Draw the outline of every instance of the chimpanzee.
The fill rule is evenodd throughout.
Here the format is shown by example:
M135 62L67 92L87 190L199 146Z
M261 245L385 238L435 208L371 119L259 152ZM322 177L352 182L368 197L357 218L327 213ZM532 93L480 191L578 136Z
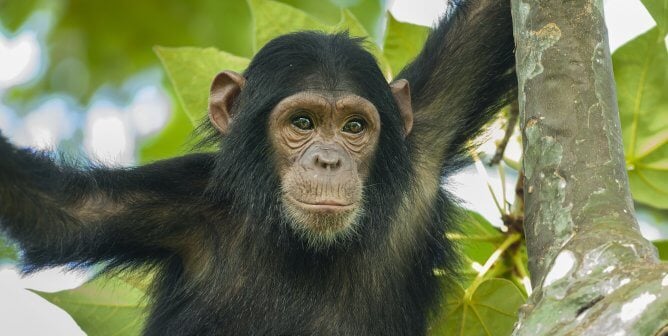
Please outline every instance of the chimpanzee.
M218 152L193 154L132 168L116 169L93 166L84 169L53 160L49 155L28 149L17 149L0 136L0 223L3 231L20 244L27 271L63 264L83 266L102 263L110 269L149 266L156 271L145 335L423 335L442 295L442 279L435 275L434 268L456 275L457 252L443 234L452 227L458 207L442 187L442 179L463 164L469 140L516 91L511 16L507 0L473 0L457 3L432 32L418 57L389 84L361 39L339 33L298 32L275 38L259 51L243 74L225 71L215 77L210 91L209 118L205 141L218 143Z

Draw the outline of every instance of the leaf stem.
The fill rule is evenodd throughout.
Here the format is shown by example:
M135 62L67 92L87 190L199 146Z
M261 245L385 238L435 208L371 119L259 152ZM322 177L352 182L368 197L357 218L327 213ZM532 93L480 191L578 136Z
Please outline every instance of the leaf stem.
M518 241L522 238L520 233L513 233L508 235L504 241L492 254L487 260L478 274L471 284L465 291L465 298L469 300L480 284L486 279L485 276L491 268L498 260L508 248Z

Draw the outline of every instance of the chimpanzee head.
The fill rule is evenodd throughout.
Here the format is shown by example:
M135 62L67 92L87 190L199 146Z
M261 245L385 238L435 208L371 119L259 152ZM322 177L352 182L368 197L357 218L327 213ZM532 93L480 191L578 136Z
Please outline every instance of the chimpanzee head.
M404 170L409 167L405 139L411 130L413 120L408 82L403 80L388 84L372 55L363 48L360 39L351 38L345 33L330 35L312 32L300 32L279 37L262 48L242 75L229 71L220 72L213 81L209 105L209 120L223 136L221 164L227 161L224 177L215 181L235 186L235 201L255 215L271 216L273 208L277 208L294 232L313 246L327 246L358 231L365 213L372 207L382 206L384 196L392 198L399 182L405 180Z

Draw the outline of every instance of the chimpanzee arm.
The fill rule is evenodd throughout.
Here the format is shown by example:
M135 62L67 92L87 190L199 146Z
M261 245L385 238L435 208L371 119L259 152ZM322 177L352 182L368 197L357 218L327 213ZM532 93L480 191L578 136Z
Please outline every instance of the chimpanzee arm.
M117 265L155 260L173 253L181 240L194 230L191 223L201 223L196 217L205 213L196 207L203 205L201 199L212 163L211 157L203 154L191 155L130 169L113 169L96 167L81 169L57 163L45 154L14 147L0 134L0 228L21 245L28 269L68 263L88 265L95 262L106 261Z
M499 108L508 103L517 87L514 69L515 62L513 32L509 0L450 1L450 10L429 37L424 48L414 61L397 76L409 80L415 123L410 139L413 143L417 154L422 156L432 172L450 171L447 167L455 166L461 162L467 143L493 115Z

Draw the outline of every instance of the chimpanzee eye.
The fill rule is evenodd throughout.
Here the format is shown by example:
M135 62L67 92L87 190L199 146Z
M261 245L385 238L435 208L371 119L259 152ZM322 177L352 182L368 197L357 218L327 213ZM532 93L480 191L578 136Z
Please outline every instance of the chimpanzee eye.
M314 128L313 123L313 121L307 116L302 115L298 115L291 120L292 125L293 125L299 129L304 130L310 130Z
M343 126L342 131L349 133L356 134L362 132L366 127L366 122L362 119L358 118L354 118L346 122L347 123Z

